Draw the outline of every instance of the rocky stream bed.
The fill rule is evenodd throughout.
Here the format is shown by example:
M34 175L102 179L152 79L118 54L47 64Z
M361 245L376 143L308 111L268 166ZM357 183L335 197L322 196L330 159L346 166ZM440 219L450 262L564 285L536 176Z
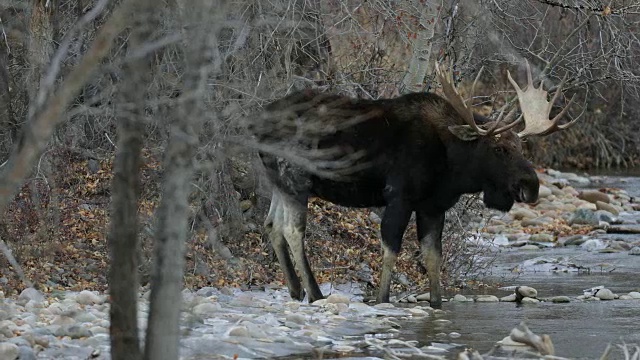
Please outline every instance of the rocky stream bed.
M498 282L504 286L482 289L468 289L448 294L442 310L429 308L429 293L403 294L393 304L363 304L363 292L358 284L323 284L322 290L329 298L310 304L291 300L285 288L278 287L257 291L245 291L227 287L184 290L181 335L181 355L182 359L273 358L445 358L452 359L539 358L543 355L570 358L600 358L611 343L609 359L638 359L640 351L640 255L640 207L635 203L633 190L628 192L619 187L638 180L604 177L588 177L548 170L541 174L540 201L535 205L518 204L508 213L493 213L487 221L473 224L478 233L468 239L468 246L489 246L497 255L487 282ZM90 291L43 294L28 287L19 296L7 297L0 293L0 359L109 359L108 306L106 294ZM148 309L148 292L144 290L140 294L139 323L144 334Z

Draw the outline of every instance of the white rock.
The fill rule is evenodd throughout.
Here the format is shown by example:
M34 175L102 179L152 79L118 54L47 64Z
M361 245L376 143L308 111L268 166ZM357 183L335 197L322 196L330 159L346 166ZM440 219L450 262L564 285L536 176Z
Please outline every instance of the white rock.
M16 345L12 343L5 342L1 342L0 345L0 359L7 360L13 360L18 359L19 351L19 347Z
M541 198L545 198L551 195L552 195L552 191L547 186L541 185L539 187L539 197Z
M500 299L501 302L515 302L516 300L516 293L505 296L501 298Z
M450 334L449 332L449 337L452 338L457 338L461 337L461 334L457 332L451 332Z
M246 326L233 326L226 332L226 336L234 336L245 337L249 337L249 332Z
M538 303L541 302L537 299L528 297L524 297L521 301L521 303Z
M104 298L98 295L93 292L86 290L82 290L76 297L76 302L83 305L87 305L100 304L104 302Z
M612 300L616 297L615 296L611 290L604 288L599 290L598 290L596 294L594 295L598 298L602 300Z
M320 299L315 301L310 305L317 306L323 306L327 304L327 299Z
M413 316L429 316L429 313L426 311L421 309L415 308L411 308L407 310L409 311L409 313Z
M217 313L221 310L221 306L217 303L213 303L207 302L206 303L202 303L197 305L193 308L193 313L200 316L207 316L212 315Z
M428 292L416 296L416 299L419 301L430 301L430 292Z
M533 298L537 297L537 290L531 287L527 286L519 286L517 289L518 293L524 297L528 297Z
M473 300L474 299L470 299L465 296L460 294L456 294L452 299L452 301L457 302L472 302Z
M478 295L475 300L477 302L499 302L499 298L493 295Z
M18 298L18 299L26 304L28 301L32 300L38 302L43 302L45 299L44 295L39 291L34 288L30 287L23 290L20 294Z
M410 303L417 303L418 301L415 295L410 295L407 297L407 301Z
M629 296L634 299L640 299L640 292L635 292L636 291L632 292L629 292L628 295Z
M339 303L348 304L350 303L350 299L346 295L338 294L332 294L327 297L327 303L332 303L336 304Z

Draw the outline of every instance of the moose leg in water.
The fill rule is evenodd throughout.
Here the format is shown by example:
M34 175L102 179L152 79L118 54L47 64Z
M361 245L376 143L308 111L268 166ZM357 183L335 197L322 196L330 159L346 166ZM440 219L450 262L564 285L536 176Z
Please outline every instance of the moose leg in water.
M442 303L442 291L440 285L440 275L442 260L442 233L444 225L445 214L430 216L418 210L416 214L417 232L421 247L423 257L428 273L430 285L430 305L434 308L440 308Z
M389 303L390 289L393 271L398 255L401 249L403 235L411 216L412 210L407 202L399 199L389 203L385 209L381 225L381 232L383 253L383 261L377 300L378 303Z
M301 301L304 297L304 293L301 285L300 280L296 274L294 265L289 254L289 249L283 233L284 229L284 204L278 191L273 191L270 208L265 223L265 228L267 229L269 239L275 251L286 281L292 298Z
M307 202L307 197L298 196L298 200L288 196L282 196L281 198L284 210L284 223L283 230L284 236L291 250L296 267L299 272L303 285L309 296L309 303L322 299L323 295L317 283L305 253L304 239L306 226Z

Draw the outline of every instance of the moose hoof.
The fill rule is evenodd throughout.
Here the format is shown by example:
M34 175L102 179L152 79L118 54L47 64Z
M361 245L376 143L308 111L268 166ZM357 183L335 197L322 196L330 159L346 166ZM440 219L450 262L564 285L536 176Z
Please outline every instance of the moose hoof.
M301 289L297 290L290 290L290 294L291 298L295 300L302 301L304 298L305 292Z
M442 302L441 298L437 298L437 299L432 298L429 302L430 306L435 309L441 309L442 307Z

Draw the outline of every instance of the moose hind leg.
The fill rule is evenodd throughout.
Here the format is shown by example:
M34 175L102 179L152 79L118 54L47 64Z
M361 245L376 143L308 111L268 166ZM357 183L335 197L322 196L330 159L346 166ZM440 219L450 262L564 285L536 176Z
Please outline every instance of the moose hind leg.
M291 298L301 301L304 297L304 294L299 277L296 274L294 265L290 257L288 246L283 234L284 220L284 206L280 195L274 191L272 197L270 208L265 222L265 226L268 232L268 236L277 257L290 293Z
M393 271L395 266L398 255L401 249L403 235L411 216L412 211L408 205L401 201L396 201L389 204L385 210L381 225L381 231L383 254L383 263L380 277L379 290L377 298L377 303L388 303L390 296L390 289Z
M442 304L442 292L440 282L440 275L442 260L442 233L444 225L445 215L428 216L418 211L416 219L418 235L425 264L428 272L430 287L430 305L434 308L441 308Z
M310 303L323 298L322 294L312 271L307 257L305 253L304 239L306 227L306 220L307 204L306 197L304 201L297 201L290 199L283 200L284 208L284 236L290 248L304 287L308 294Z

